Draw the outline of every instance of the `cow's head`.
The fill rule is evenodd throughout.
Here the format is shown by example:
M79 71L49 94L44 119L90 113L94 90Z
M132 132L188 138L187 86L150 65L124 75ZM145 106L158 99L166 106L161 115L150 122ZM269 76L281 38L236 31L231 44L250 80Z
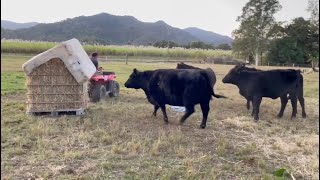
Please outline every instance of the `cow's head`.
M177 69L184 69L185 68L185 64L182 62L178 63L177 64L176 70Z
M140 72L135 68L134 68L132 73L129 78L125 83L126 84L124 84L126 88L131 88L138 89L142 88L143 82L144 78L143 80L144 72Z
M228 72L228 73L223 79L222 81L223 83L236 84L239 78L239 76L242 70L244 70L245 66L245 64L238 64L233 68Z

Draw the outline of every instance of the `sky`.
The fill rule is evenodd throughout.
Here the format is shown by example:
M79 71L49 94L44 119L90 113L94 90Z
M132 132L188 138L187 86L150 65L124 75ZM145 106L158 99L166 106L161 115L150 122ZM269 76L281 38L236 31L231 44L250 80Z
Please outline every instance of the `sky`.
M242 12L242 7L250 0L173 0L1 0L1 20L8 20L22 23L25 22L31 22L50 23L60 21L69 18L81 16L89 16L104 12L115 15L128 15L136 17L139 20L145 22L154 22L161 20L174 27L182 28L195 27L225 35L230 36L234 29L238 28L239 24L236 19ZM283 8L275 15L276 20L290 22L293 18L298 17L309 18L309 14L306 10L308 4L308 0L278 0Z

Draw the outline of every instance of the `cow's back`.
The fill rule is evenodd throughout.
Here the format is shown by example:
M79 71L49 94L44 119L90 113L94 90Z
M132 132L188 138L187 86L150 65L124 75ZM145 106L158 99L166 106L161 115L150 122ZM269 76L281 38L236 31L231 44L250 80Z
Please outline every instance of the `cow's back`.
M299 79L300 81L299 74L294 70L269 70L271 71L249 72L249 74L250 78L247 79L251 82L248 82L250 89L251 93L255 94L257 93L262 95L266 97L276 98L291 91L292 91L296 90L299 85Z
M150 80L149 88L151 96L158 102L166 104L182 106L186 103L192 103L196 104L204 99L211 98L212 94L210 90L211 86L209 79L205 70L193 69L184 70L176 69L163 69L161 70L156 70Z

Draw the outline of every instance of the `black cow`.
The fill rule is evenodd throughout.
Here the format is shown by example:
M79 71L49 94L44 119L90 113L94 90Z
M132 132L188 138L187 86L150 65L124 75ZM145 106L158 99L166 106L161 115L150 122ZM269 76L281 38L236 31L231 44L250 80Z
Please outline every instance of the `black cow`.
M178 63L177 64L176 70L177 69L202 69L200 68L189 65L186 64L182 62Z
M135 68L129 78L125 84L126 88L142 89L145 93L149 102L154 105L154 110L153 115L156 116L156 113L160 106L163 113L165 123L168 123L168 119L165 106L167 104L177 106L186 106L186 111L182 118L180 119L180 123L182 123L195 111L194 107L196 104L200 104L202 110L203 116L202 122L200 126L201 128L205 128L208 114L210 109L210 105L209 103L214 92L209 83L209 78L205 70L192 69L188 70L170 69L160 69L152 71L147 71L141 72L136 69Z
M289 94L293 110L291 118L296 117L297 111L297 97L302 107L302 117L305 119L306 115L304 107L303 88L303 78L300 77L301 75L299 70L295 70L291 69L283 70L256 71L246 71L244 65L237 65L222 79L223 83L229 83L238 86L241 95L245 97L248 101L252 101L253 105L253 111L254 119L257 120L259 119L259 109L262 97L266 97L274 99L281 97L281 108L278 117L282 117L288 100L287 94Z
M203 69L189 65L186 64L182 62L180 62L179 64L178 62L176 69L192 69L205 70L209 78L210 82L210 85L213 89L216 82L216 76L213 70L210 68ZM219 98L226 98L226 97L221 95L213 94L214 97ZM213 91L214 93L214 90Z
M302 98L298 98L300 104L302 109L302 116L305 118L306 117L304 101L303 94L303 77L299 72L299 77L298 75L299 80L299 84L298 91L302 96ZM245 64L239 64L243 66L241 69L243 71L263 71L259 69L246 67ZM247 100L247 108L249 111L250 107L250 100ZM289 94L288 99L290 99L290 95ZM298 95L297 95L298 97L300 96ZM252 113L253 115L253 110ZM298 71L300 71L299 69Z
M210 84L213 89L216 82L216 76L214 72L211 68L208 68L204 69L207 73L210 79ZM177 64L176 70L177 69L202 69L200 68L189 65L186 64L182 62L178 63Z

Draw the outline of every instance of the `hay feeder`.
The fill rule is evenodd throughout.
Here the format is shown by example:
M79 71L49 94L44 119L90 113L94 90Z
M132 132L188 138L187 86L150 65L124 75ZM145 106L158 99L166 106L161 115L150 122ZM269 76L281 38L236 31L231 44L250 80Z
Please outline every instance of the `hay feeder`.
M31 115L44 114L55 115L66 114L83 115L87 106L88 98L87 87L88 81L96 71L95 67L77 39L71 39L44 52L32 58L23 64L22 68L27 76L26 84L27 88L27 109L26 113Z

